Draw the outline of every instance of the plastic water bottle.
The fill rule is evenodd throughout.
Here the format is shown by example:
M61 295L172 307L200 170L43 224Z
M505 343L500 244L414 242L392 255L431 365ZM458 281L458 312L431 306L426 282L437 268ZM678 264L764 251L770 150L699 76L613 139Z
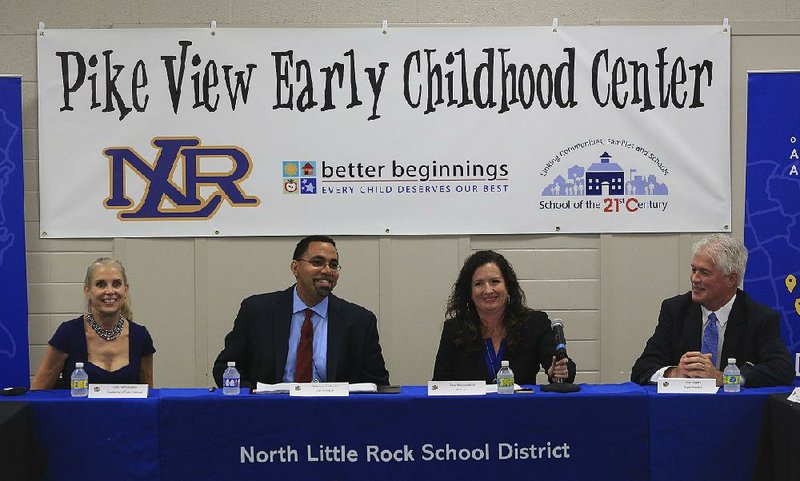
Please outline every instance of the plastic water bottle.
M497 378L498 394L514 394L514 375L509 366L509 361L503 360L501 363L501 368L497 374Z
M728 364L723 372L724 392L739 392L742 383L742 379L740 371L736 364L736 358L728 358Z
M71 375L71 380L70 385L72 397L84 397L88 396L88 376L85 370L83 369L84 365L82 362L75 362L75 369Z
M240 374L236 368L234 361L228 361L227 365L229 365L223 374L223 395L236 395L240 394Z

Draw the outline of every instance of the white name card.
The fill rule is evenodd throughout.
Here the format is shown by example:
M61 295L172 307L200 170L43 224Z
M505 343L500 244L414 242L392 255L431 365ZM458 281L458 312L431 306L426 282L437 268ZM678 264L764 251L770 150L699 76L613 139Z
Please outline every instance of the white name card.
M148 398L149 386L146 384L89 384L89 388L88 397L101 399L106 398Z
M487 391L485 381L428 381L428 396L446 396L469 395L485 395Z
M709 394L713 394L717 392L716 380L712 378L658 378L657 391L659 394L664 393L686 393Z
M344 397L349 396L349 384L345 382L315 382L313 383L292 383L289 392L289 396L308 397Z
M794 389L787 399L790 401L797 403L800 403L800 388L794 388Z

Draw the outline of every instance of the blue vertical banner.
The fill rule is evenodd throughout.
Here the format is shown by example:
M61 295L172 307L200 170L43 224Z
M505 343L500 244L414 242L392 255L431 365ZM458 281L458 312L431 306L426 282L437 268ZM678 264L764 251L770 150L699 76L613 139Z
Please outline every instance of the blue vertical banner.
M22 116L21 77L0 76L0 386L28 386L30 377L28 343L28 330L24 214L22 155Z
M777 310L781 316L781 334L794 359L796 374L800 376L800 288L797 284L800 274L800 71L773 72L750 72L748 79L748 106L745 217L745 241L750 253L745 279L745 288L753 297Z

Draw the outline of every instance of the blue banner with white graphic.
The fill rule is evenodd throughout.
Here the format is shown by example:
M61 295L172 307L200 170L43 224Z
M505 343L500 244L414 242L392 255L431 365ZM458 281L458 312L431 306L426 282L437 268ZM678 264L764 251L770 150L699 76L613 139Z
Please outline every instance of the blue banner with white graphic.
M0 386L22 385L27 386L29 382L28 333L23 192L22 147L21 77L0 77L0 273L0 360Z
M781 316L781 334L795 362L796 373L800 373L800 290L796 285L800 274L800 153L800 72L750 72L748 82L748 123L745 216L745 241L750 253L745 279L745 288L753 297L777 310Z

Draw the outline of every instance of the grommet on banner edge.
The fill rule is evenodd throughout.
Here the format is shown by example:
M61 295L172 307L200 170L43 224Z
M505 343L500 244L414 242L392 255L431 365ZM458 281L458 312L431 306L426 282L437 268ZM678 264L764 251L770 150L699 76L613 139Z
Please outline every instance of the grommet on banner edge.
M554 17L552 23L552 30L553 32L557 32L559 27L559 21L557 17Z
M45 24L43 21L39 21L38 24L38 28L37 28L39 36L44 36Z
M383 35L387 35L388 33L388 20L384 19L382 22L382 33Z
M729 18L724 16L722 24L723 28L723 32L728 32L729 28Z
M216 35L215 29L217 28L217 22L214 20L213 19L210 23L211 35L214 36Z

